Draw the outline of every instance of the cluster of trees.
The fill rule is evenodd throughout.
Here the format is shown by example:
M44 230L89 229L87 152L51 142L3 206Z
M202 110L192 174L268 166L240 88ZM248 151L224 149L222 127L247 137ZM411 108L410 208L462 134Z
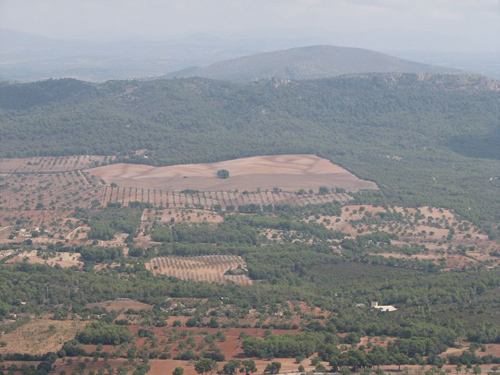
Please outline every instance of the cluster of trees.
M88 237L92 239L109 240L113 239L117 231L118 232L124 232L134 236L140 225L140 219L142 212L142 207L112 207L101 210L96 213L88 213L80 211L78 212L79 216L90 217L90 227L91 229L88 234Z
M427 363L439 365L443 361L438 355L463 337L476 342L500 342L500 327L494 323L500 284L500 269L439 273L418 261L399 261L368 255L375 248L386 248L394 237L382 231L350 240L317 224L299 222L306 216L338 211L338 206L333 204L322 207L291 208L286 206L275 208L272 216L265 210L255 216L232 215L218 226L176 224L165 226L153 226L152 232L168 231L169 238L161 247L140 250L130 247L134 260L123 260L121 249L86 246L81 248L66 246L62 243L51 245L47 250L80 252L85 262L130 261L135 266L95 271L87 267L83 272L22 262L14 265L0 264L0 320L12 313L33 313L56 312L56 317L62 319L74 313L86 318L103 314L86 307L87 303L126 297L152 303L156 306L147 318L151 325L165 326L165 297L192 297L209 299L206 306L197 308L186 324L195 326L224 327L234 324L251 309L258 309L264 316L277 312L268 307L286 306L289 300L304 301L332 312L329 317L300 323L305 332L297 335L268 336L264 339L248 338L241 342L246 355L265 358L307 356L316 351L334 366L362 367L383 364ZM154 275L143 266L151 256L170 255L236 254L245 258L250 277L260 280L257 286L201 283ZM125 321L113 321L116 317L109 313L98 323L94 323L77 335L80 343L123 343L131 339ZM104 209L96 221L135 221L140 214L141 207L121 208ZM215 350L195 352L193 348L178 352L179 359L222 361L223 355ZM384 335L398 338L389 343L387 349L376 347L359 348L359 337ZM294 233L293 241L270 242L258 237L261 229L274 229ZM209 314L210 307L221 306L221 302L232 305L224 314L235 319L234 323L226 323ZM382 313L369 307L371 301L397 305L398 312ZM452 363L496 361L494 357L474 358L465 354L459 358L449 358ZM64 346L68 356L83 355L78 343ZM82 217L94 220L96 213L79 211ZM350 350L335 351L338 344L351 346ZM140 334L151 339L152 331L143 329ZM294 328L284 318L282 328ZM335 335L340 332L349 334L340 339ZM312 239L312 241L295 241L295 239ZM262 327L263 321L254 326ZM478 313L483 319L476 319Z
M451 355L447 356L448 363L459 366L461 365L472 366L470 365L496 364L500 364L500 357L491 355L491 354L480 356L476 354L475 350L465 350L461 355L457 356Z
M172 226L156 226L151 235L152 241L169 242L204 243L236 243L257 245L259 232L249 226L243 227L239 227L230 221L226 221L215 227L205 224L195 225L190 225L183 223L177 223Z
M250 357L266 358L270 359L279 357L284 358L292 358L302 356L309 357L316 351L324 339L322 335L307 333L276 336L278 335L271 335L264 339L260 339L253 337L246 338L242 343L242 349L247 356Z
M118 345L122 343L131 341L132 336L128 328L124 326L102 322L95 322L90 324L84 329L78 333L76 337L79 342L86 344L97 344Z
M339 337L326 333L307 333L303 334L277 336L271 335L264 339L252 338L246 338L242 344L242 348L247 356L269 359L277 357L286 358L297 358L298 363L302 359L307 358L317 351L319 360L329 362L333 370L338 372L341 367L349 367L356 370L368 367L378 367L382 365L436 365L440 367L447 363L455 365L466 365L500 363L500 357L495 357L491 355L477 356L474 350L468 350L459 356L440 357L439 355L449 347L437 338L415 337L411 339L393 341L386 347L370 344L368 348L362 345L358 347L354 341L351 346L343 350L339 348ZM273 373L270 368L268 373Z
M224 179L230 178L229 177L229 171L228 171L224 169L217 171L217 178Z
M199 244L208 243L226 243L256 245L259 241L259 234L262 229L277 229L291 234L285 237L286 241L291 242L295 239L323 241L330 239L343 239L344 235L340 232L327 229L324 225L315 223L308 223L302 221L270 216L263 214L256 216L233 215L226 218L224 222L214 226L206 224L194 225L189 225L185 223L176 223L170 226L164 225L155 225L151 234L152 240L162 242L174 242Z
M292 231L296 232L298 237L313 237L320 240L333 239L340 239L344 238L344 234L341 232L328 229L322 224L286 219L288 218L261 215L257 216L249 216L235 215L227 218L225 222L234 224L233 227L240 228L245 225L255 228L259 228L274 229L286 231Z
M123 248L119 247L97 247L87 246L80 249L80 253L83 260L90 262L101 263L105 261L110 261L118 259L123 256Z

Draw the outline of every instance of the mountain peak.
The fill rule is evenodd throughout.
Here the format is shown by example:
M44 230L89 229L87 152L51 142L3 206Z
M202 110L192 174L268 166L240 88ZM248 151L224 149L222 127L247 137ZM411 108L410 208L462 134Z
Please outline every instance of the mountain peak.
M305 79L314 79L332 77L346 74L377 73L461 73L458 70L417 63L401 59L377 52L360 48L353 48L324 45L315 45L271 52L260 53L219 62L188 72L179 72L178 77L189 77L196 76L238 82L249 82L264 78L277 78L298 80Z

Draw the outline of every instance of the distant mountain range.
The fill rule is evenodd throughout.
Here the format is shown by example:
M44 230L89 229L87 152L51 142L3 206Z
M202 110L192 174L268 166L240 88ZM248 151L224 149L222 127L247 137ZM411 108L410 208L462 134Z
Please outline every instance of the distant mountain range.
M206 78L238 82L249 82L261 79L278 78L297 80L327 78L347 74L370 73L462 73L460 70L423 64L397 58L381 53L365 49L320 45L316 46L294 48L280 51L255 54L214 63L204 68L190 68L166 75L165 78L182 77L192 77L197 76Z

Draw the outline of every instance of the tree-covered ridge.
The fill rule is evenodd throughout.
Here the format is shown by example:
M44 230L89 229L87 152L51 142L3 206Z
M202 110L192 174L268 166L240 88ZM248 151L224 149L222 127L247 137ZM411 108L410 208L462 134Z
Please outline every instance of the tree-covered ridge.
M490 135L498 132L500 105L497 82L474 76L424 76L412 74L374 75L361 75L309 81L289 81L268 80L246 85L240 85L197 78L140 82L136 81L112 81L99 85L69 83L65 80L50 82L50 87L60 85L59 89L45 90L46 82L0 86L0 136L3 140L0 157L47 155L102 154L118 154L118 160L159 165L196 162L210 162L265 154L310 153L327 158L345 167L362 178L375 181L383 189L369 194L371 201L410 205L429 205L453 208L475 220L499 221L499 180L490 178L498 175L498 150ZM16 99L17 107L12 107L10 99L19 89L31 92ZM134 150L147 150L146 157L134 154Z
M218 135L232 137L234 141L226 145L234 153L242 139L229 131L238 129L251 135L256 130L264 130L266 134L254 134L248 139L252 144L233 156L259 153L274 142L264 141L271 136L273 141L293 131L302 131L303 149L311 149L311 140L320 140L319 135L329 135L330 141L348 140L354 134L361 142L378 134L357 133L363 129L373 128L379 131L396 127L401 131L411 131L422 140L429 140L430 136L445 140L464 131L490 129L497 118L498 98L498 82L477 76L430 75L402 74L396 75L358 75L311 81L262 81L249 85L238 85L196 78L190 79L147 81L111 81L97 86L73 80L53 80L24 84L1 84L0 89L0 103L2 119L2 132L16 143L2 148L2 156L22 156L80 154L90 150L95 154L130 153L138 149L149 149L152 154L147 162L155 164L167 164L232 158L227 149L219 149L222 139L211 147L209 155L204 157L201 151L183 150L175 140L184 140L189 129L192 141L181 145L187 147L195 145L200 132L212 139L218 139ZM267 149L268 153L278 153L282 149L290 149L297 144L287 144L288 139L283 139L277 150ZM16 131L37 127L37 133L25 133L22 139ZM402 134L400 146L411 146L413 140ZM52 135L51 144L42 144L39 138L46 135ZM471 119L479 120L481 115L486 117L471 129ZM249 152L257 145L255 141L264 142L255 152ZM87 137L78 138L85 130L90 132ZM180 152L166 153L171 147ZM57 129L65 130L64 134L55 133ZM385 139L374 139L376 145ZM322 150L324 141L316 145ZM108 143L108 150L100 145Z
M83 95L88 95L94 93L95 89L92 84L72 79L60 79L56 80L51 79L43 81L23 84L16 84L0 83L0 107L5 109L14 110L26 110L33 106L48 105L74 98L79 98Z

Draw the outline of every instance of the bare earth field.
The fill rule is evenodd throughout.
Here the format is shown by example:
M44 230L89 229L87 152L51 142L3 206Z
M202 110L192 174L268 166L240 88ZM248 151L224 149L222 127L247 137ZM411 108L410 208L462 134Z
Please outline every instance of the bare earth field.
M224 283L228 281L232 281L237 284L250 284L253 282L245 275L224 275L227 271L236 269L239 265L242 269L246 269L246 263L241 257L232 255L214 255L210 256L184 257L175 256L161 257L154 258L146 264L146 268L150 270L155 274L160 274L185 280L189 280L202 281L216 283Z
M112 301L105 301L97 303L91 303L86 306L90 308L97 307L103 308L109 311L115 311L126 310L130 309L138 311L145 310L152 310L153 306L148 304L126 298L119 299Z
M119 186L126 187L178 191L188 189L204 191L237 190L246 190L250 191L271 189L278 187L286 191L296 191L300 189L317 189L321 186L343 188L349 191L357 191L361 189L378 189L373 182L361 180L351 173L325 159L312 155L276 155L272 156L262 156L238 159L215 163L179 165L160 167L132 164L116 164L92 169L87 171L101 178L108 184L115 183ZM220 179L216 177L217 171L224 169L230 172L229 179Z
M10 353L43 354L49 352L55 352L61 349L64 343L74 338L78 330L82 329L89 323L80 321L58 321L45 319L32 321L25 324L11 332L2 336L2 341L8 342L6 347L0 347L0 354Z

